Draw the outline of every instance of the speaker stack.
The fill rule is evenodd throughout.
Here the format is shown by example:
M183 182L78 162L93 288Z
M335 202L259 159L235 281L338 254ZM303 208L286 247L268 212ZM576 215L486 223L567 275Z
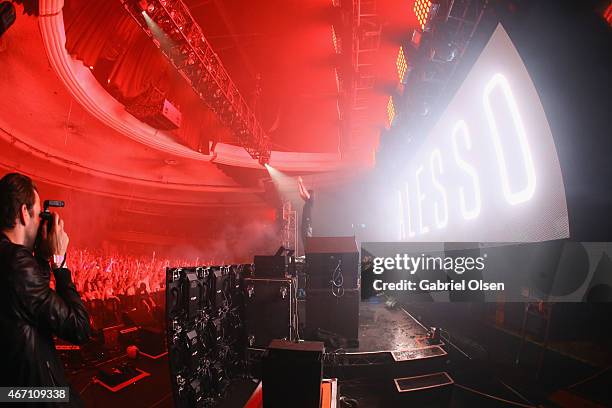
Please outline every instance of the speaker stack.
M359 347L358 336L360 289L360 266L359 251L354 237L313 237L306 240L306 259L308 278L306 301L306 333L307 339L324 340L329 343L343 347Z
M263 361L263 376L262 380L263 390L263 406L267 408L282 408L286 407L307 408L319 408L321 404L321 386L323 367L324 344L320 342L301 342L297 343L283 340L273 340L269 345Z

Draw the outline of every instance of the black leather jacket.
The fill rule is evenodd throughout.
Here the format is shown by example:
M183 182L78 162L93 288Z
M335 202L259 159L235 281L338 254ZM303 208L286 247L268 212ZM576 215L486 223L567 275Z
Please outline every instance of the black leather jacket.
M68 386L61 362L55 350L53 335L76 344L81 344L87 341L90 335L89 316L72 280L69 269L58 269L53 271L56 282L56 291L49 288L51 269L47 263L34 257L26 247L12 243L5 235L0 233L0 386Z

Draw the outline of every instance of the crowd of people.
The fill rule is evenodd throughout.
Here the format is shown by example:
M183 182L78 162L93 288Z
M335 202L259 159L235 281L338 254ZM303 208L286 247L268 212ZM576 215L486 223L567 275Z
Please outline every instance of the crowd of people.
M126 312L139 311L140 315L155 320L163 319L163 311L162 304L164 295L166 267L204 265L204 260L197 259L173 259L159 256L154 252L147 256L139 256L120 254L110 254L100 250L94 250L70 248L67 260L67 265L72 272L72 277L77 289L87 306L94 326L99 329L124 322Z

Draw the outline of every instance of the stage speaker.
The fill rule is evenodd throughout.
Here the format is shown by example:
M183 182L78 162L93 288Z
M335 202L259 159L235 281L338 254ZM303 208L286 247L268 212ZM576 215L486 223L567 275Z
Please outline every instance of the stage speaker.
M281 340L272 340L263 359L263 376L262 380L263 402L263 408L282 408L286 407L307 408L319 408L321 403L321 387L323 363L324 344L320 342L302 342L298 343Z
M292 331L295 302L295 282L292 278L278 279L244 278L245 318L246 334L249 347L266 347L274 338L292 340Z
M122 320L123 324L129 327L135 326L139 326L139 327L152 325L155 323L152 314L146 310L140 307L123 312L122 315Z
M306 339L323 340L330 346L335 348L358 347L359 310L360 294L359 289L346 289L337 295L329 289L308 289L306 296Z
M271 278L282 279L286 277L288 269L288 258L282 255L274 256L255 255L254 258L255 277L260 278Z
M330 287L330 282L339 271L341 276L342 286L346 289L355 289L359 287L360 275L360 266L359 251L356 244L355 237L313 237L306 240L305 250L306 256L307 272L309 276L309 287L315 289L324 289Z
M165 339L164 332L161 330L153 328L141 328L139 335L139 340L138 344L140 351L148 356L155 358L165 353L166 349Z

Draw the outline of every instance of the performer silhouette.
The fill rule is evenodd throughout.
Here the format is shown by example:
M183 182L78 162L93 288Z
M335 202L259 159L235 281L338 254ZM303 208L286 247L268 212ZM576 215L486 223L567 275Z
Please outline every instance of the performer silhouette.
M312 208L314 204L314 190L307 190L304 185L301 177L298 177L298 188L300 196L304 202L302 214L301 231L301 236L304 244L307 238L312 237Z

